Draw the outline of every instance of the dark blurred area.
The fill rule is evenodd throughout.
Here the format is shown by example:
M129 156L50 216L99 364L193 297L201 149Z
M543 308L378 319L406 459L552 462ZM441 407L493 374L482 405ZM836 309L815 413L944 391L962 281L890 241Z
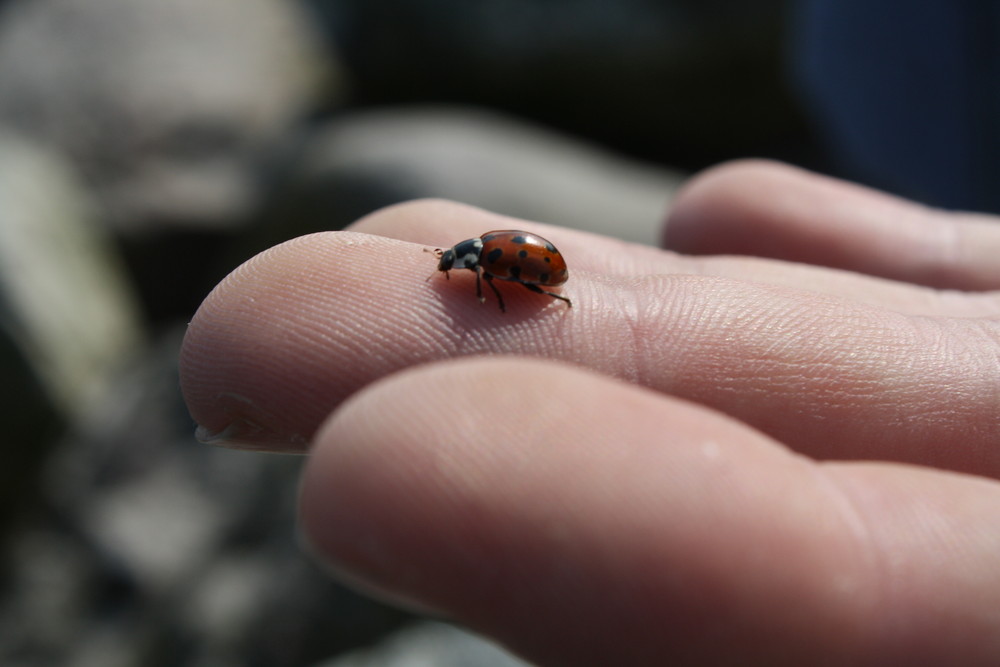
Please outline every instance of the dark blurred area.
M345 65L356 79L352 90L359 104L450 103L494 108L630 155L691 170L739 155L804 156L805 123L791 100L782 68L786 3L774 1L748 3L726 0L657 2L652 0L549 2L487 0L480 2L313 3L320 8L339 7L340 13L327 11Z
M996 10L988 3L867 4L853 1L619 0L0 0L0 336L6 455L0 478L0 663L7 665L395 665L418 654L430 665L514 665L515 659L462 631L413 619L333 583L299 550L294 525L298 459L217 449L197 443L177 386L176 356L186 323L213 285L255 252L306 232L339 229L376 208L419 196L447 197L516 216L595 231L642 243L655 243L675 190L691 172L735 157L769 157L870 183L938 205L998 210L997 86Z

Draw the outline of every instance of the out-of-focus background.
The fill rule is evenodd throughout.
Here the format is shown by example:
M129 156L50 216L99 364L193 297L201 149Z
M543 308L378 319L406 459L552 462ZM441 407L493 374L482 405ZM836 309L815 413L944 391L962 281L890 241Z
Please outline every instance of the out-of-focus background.
M0 473L0 664L29 666L314 665L513 665L515 659L461 630L411 617L334 585L298 549L293 521L299 458L220 450L197 443L178 390L175 363L185 324L212 286L242 261L272 244L312 231L338 229L379 206L426 195L452 198L513 215L654 244L675 188L693 171L734 157L765 156L860 180L935 204L990 210L1000 209L997 59L991 36L998 16L976 16L948 0L909 3L808 0L266 0L0 0L0 356L4 452ZM978 2L981 15L1000 12Z

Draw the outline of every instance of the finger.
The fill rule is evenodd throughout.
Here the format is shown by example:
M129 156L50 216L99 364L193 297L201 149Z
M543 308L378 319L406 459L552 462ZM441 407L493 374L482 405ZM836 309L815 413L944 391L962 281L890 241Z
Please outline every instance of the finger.
M709 410L571 367L541 361L509 358L461 361L418 368L373 385L346 404L320 432L300 490L302 526L315 551L347 579L390 598L435 611L491 635L539 664L829 664L986 663L1000 658L1000 571L994 562L1000 539L994 525L1000 487L979 479L884 465L818 465Z
M504 283L508 312L475 301L472 273L444 280L423 280L434 261L410 243L344 232L306 237L271 249L234 272L205 301L190 325L181 354L181 385L204 440L237 446L302 452L327 413L364 385L407 366L454 357L488 354L520 354L561 359L709 405L754 425L802 452L816 457L891 459L993 475L1000 474L1000 424L996 323L911 317L809 293L751 283L682 275L610 276L573 268L564 292L575 300L573 308ZM564 245L559 230L533 226Z
M761 161L741 161L710 170L695 179L679 194L664 233L664 246L681 253L750 255L832 267L933 287L967 290L1000 290L1000 226L996 217L936 210L879 192L781 164Z
M449 247L466 238L474 238L492 229L523 229L544 235L558 234L558 246L566 257L571 258L571 276L582 270L605 276L632 278L649 275L676 274L708 276L747 280L845 298L907 314L961 317L1000 317L1000 294L949 292L829 268L744 256L689 257L595 235L523 221L443 200L425 200L385 208L351 225L350 230L420 243ZM686 209L688 197L681 199L681 209Z
M207 298L190 325L181 354L181 382L190 409L206 440L236 446L303 452L325 415L354 392L389 373L426 362L473 355L517 354L564 360L714 407L763 430L805 454L820 458L899 460L991 475L1000 475L1000 363L996 323L911 317L818 294L746 282L674 274L625 277L595 273L596 259L572 271L563 293L575 300L573 308L507 283L502 284L509 310L502 314L493 302L477 303L472 272L457 271L451 280L425 279L435 263L419 246L369 235L341 233L309 236L274 248L235 271ZM571 257L579 237L536 225ZM601 262L629 262L628 258L615 259L613 242Z

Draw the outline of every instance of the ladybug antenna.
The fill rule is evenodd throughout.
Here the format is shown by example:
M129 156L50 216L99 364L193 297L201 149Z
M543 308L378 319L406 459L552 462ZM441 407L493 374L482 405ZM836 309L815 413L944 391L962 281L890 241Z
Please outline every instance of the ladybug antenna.
M443 254L443 249L439 248L432 249L425 247L423 249L424 252L433 254L436 258L440 259ZM428 282L440 271L436 270L424 281ZM446 279L450 279L447 272L445 271Z

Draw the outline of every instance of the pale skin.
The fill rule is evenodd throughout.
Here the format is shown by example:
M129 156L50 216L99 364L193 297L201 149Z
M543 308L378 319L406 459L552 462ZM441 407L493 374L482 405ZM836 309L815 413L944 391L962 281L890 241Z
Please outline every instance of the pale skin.
M210 295L191 323L182 354L182 389L206 440L231 446L311 454L302 483L300 523L311 550L337 576L381 597L463 623L542 665L755 664L1000 664L1000 219L944 212L781 165L742 161L700 174L683 189L665 225L666 251L501 216L449 202L424 200L379 211L342 232L314 235L275 247L237 270ZM423 247L446 247L493 229L533 230L558 245L571 273L561 291L574 306L501 282L508 313L476 301L471 271L425 282L434 265Z

